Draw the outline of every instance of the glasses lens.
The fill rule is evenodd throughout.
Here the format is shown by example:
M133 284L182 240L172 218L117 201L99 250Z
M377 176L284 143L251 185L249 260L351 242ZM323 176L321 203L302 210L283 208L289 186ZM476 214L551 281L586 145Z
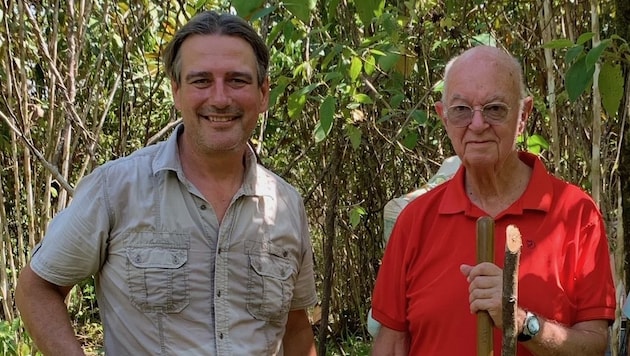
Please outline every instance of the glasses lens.
M463 105L456 105L448 108L447 115L448 120L455 126L466 126L469 122L472 115L472 110L470 107Z
M508 113L508 108L506 104L500 103L491 103L483 106L483 111L484 117L488 120L495 122L502 122L506 118Z

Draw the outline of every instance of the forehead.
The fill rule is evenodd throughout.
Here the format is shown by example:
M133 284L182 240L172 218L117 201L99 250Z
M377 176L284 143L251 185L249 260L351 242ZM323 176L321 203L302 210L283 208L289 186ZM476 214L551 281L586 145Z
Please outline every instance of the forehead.
M257 62L253 48L249 43L240 37L216 34L211 35L192 35L185 40L180 48L180 56L182 67L182 72L186 70L243 70L247 68L255 71Z
M480 50L470 53L465 53L453 63L447 75L447 100L463 99L478 104L483 104L493 100L499 100L506 101L518 98L520 94L518 68L509 56L493 50Z

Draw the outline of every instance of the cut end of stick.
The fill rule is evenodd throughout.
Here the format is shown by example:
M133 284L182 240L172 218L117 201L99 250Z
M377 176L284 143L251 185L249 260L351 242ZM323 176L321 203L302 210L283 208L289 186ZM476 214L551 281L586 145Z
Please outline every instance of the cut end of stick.
M514 225L508 225L506 229L506 249L513 253L519 251L522 246L522 237L519 229Z

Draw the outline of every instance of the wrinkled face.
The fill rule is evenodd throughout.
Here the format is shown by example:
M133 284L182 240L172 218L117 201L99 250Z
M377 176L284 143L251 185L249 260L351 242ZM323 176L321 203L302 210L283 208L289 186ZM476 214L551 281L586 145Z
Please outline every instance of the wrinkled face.
M256 126L259 115L267 110L269 87L268 78L262 83L257 83L257 62L252 47L244 40L238 37L221 35L193 35L185 40L180 48L181 64L181 83L171 82L175 106L181 113L185 128L182 140L194 150L203 154L216 153L243 149Z
M471 50L453 64L448 74L445 101L436 103L436 109L444 124L455 151L466 166L486 167L497 170L509 157L516 157L516 139L523 131L532 106L532 101L530 97L520 100L520 90L517 70L519 70L509 57L494 50L480 48ZM485 120L480 109L474 111L471 122L467 126L459 127L449 122L447 111L450 106L462 105L478 109L489 103L506 104L509 108L505 120L499 123Z

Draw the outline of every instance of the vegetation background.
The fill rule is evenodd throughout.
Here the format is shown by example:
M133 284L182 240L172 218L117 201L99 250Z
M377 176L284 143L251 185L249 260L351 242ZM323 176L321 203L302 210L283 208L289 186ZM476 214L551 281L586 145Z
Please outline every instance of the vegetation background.
M371 293L383 250L383 208L388 201L424 185L453 151L432 107L440 95L440 78L447 60L478 42L504 47L522 61L529 90L535 99L535 110L518 147L538 153L553 173L586 189L599 204L607 223L620 304L626 294L630 228L630 159L629 128L630 2L626 0L494 0L282 0L138 0L134 1L88 0L3 0L0 9L0 354L28 355L37 353L21 324L12 296L17 276L33 246L42 239L49 219L70 203L76 183L98 165L165 138L179 121L174 109L159 53L177 28L202 8L231 11L251 21L272 48L272 96L269 111L262 119L253 139L264 163L302 191L309 216L316 258L317 280L321 303L313 314L320 354L368 354L370 339L364 326ZM92 279L74 289L68 301L70 315L88 351L99 354L102 336ZM618 344L619 321L612 326L612 345Z

